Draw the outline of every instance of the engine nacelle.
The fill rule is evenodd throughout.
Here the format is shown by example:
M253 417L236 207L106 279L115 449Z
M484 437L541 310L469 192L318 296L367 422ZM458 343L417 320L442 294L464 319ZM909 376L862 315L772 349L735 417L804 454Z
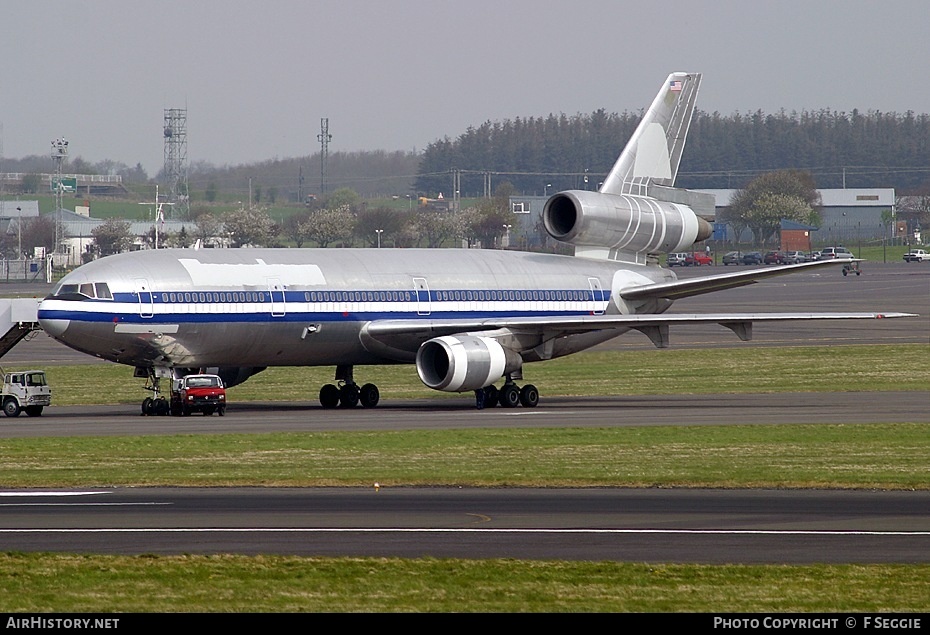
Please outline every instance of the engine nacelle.
M238 385L244 382L253 375L263 371L267 367L221 367L217 368L207 368L205 372L218 375L222 380L226 388Z
M505 348L495 339L486 337L463 335L438 337L424 342L419 348L416 358L416 366L419 377L426 386L438 390L450 392L461 392L483 388L495 382L505 374L519 369L522 365L522 359L517 353Z
M580 246L604 247L630 253L642 253L655 254L685 250L696 242L712 236L712 226L700 217L687 205L640 196L609 194L580 190L571 190L555 194L544 204L543 219L548 233L557 240Z

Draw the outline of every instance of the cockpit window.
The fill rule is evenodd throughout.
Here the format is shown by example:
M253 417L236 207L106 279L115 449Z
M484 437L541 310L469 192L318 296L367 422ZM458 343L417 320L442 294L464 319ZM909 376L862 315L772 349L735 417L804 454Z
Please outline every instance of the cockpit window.
M72 284L74 283L61 284L55 289L49 297L68 300L101 299L112 300L113 297L108 287L107 283L98 282L96 283L90 283Z
M95 283L94 285L97 298L102 299L112 299L112 295L106 283Z

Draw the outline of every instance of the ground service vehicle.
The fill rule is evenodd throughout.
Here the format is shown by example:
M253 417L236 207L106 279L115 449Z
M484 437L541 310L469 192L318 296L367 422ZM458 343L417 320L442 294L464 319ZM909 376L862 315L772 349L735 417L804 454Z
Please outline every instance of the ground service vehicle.
M47 383L44 371L38 370L28 370L7 373L3 373L3 385L0 400L5 416L16 417L24 410L28 416L41 416L44 407L51 404L51 390Z
M220 377L216 375L203 374L189 375L172 381L170 404L170 413L174 416L186 416L194 412L202 412L205 416L209 416L216 412L221 416L225 415L226 401L226 393L224 385Z
M843 247L829 247L822 249L817 260L822 260L848 258L854 258L853 254L847 249Z
M903 257L904 261L909 262L913 262L930 261L930 253L922 249L914 249L906 253Z

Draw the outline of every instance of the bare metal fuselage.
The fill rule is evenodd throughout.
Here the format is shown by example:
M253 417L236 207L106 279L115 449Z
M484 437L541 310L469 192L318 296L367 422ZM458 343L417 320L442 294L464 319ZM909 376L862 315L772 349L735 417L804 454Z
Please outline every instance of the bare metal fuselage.
M489 250L358 249L263 249L201 250L177 249L120 254L87 264L64 278L60 285L106 283L112 297L51 296L40 305L39 318L46 331L70 347L112 361L140 367L240 367L386 364L411 362L434 324L494 317L557 319L566 316L663 312L671 303L654 300L633 305L619 299L620 288L674 280L674 274L662 268L564 256ZM626 328L572 334L539 332L521 334L524 361L546 359L576 352L621 334ZM422 326L417 334L368 335L369 324L411 320Z

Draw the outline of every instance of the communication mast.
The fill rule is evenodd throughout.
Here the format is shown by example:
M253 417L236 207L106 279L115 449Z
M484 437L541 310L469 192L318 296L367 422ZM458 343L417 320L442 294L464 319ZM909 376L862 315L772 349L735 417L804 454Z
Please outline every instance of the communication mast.
M175 208L184 219L189 218L189 200L187 158L187 109L164 109L164 173L167 186L167 202Z
M329 133L328 128L328 118L321 118L321 133L316 136L321 143L321 179L320 190L321 196L325 195L326 187L326 182L325 178L326 174L326 166L328 154L328 144L332 137Z

